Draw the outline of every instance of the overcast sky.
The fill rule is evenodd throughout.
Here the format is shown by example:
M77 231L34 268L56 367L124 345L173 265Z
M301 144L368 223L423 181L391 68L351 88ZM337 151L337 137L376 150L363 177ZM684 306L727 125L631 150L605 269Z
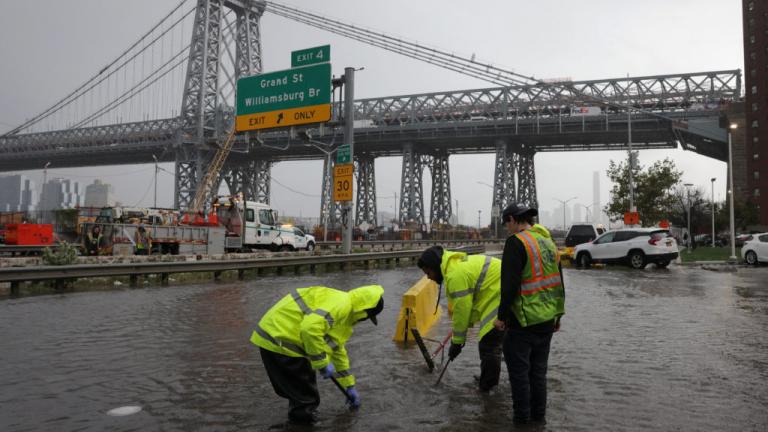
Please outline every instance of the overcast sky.
M743 68L741 0L583 0L576 2L560 0L517 1L393 0L383 2L344 0L310 1L293 0L288 4L329 16L483 60L538 78L568 77L577 80L708 71ZM24 2L0 0L0 131L4 131L43 110L93 75L132 43L177 4L179 0L29 0ZM267 14L262 19L264 71L290 68L290 50L331 43L333 72L339 76L345 66L366 67L355 76L357 98L489 87L487 83ZM540 153L535 158L540 208L549 211L560 205L555 201L576 196L583 205L592 203L592 172L601 172L602 204L606 203L610 186L604 172L610 160L625 157L621 152L587 152L579 153ZM482 224L489 223L491 189L477 182L492 183L493 155L452 156L450 168L453 199L459 201L461 223L477 223L477 211L482 209ZM303 195L272 183L272 204L286 214L318 215L322 164L318 162L278 163L273 169L273 178ZM126 204L152 205L152 166L126 166L49 170L48 177L68 177L90 184L95 177L113 184L118 199ZM680 150L641 151L640 162L645 165L669 156L684 173L683 180L709 189L709 178L717 177L715 193L721 200L725 191L726 164ZM381 158L376 164L379 210L391 210L400 185L400 158ZM172 176L161 172L158 205L172 205ZM42 172L28 171L29 175L41 182ZM424 196L429 197L428 177Z

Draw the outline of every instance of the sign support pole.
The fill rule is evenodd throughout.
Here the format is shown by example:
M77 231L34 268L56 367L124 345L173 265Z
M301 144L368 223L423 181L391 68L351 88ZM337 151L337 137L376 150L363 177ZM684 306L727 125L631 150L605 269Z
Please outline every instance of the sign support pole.
M344 77L344 143L349 146L350 159L350 163L354 165L354 73L355 69L351 67L346 67ZM342 248L344 254L350 254L352 248L353 226L355 220L354 215L354 195L352 200L344 202L342 209ZM355 184L353 175L353 185Z

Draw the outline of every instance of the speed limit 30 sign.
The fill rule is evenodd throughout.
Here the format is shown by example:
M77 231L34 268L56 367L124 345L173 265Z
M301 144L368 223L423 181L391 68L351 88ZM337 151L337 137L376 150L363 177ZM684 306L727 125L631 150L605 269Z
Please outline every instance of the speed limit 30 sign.
M334 167L333 190L333 197L334 201L352 201L353 197L353 176L354 168L353 164L339 164Z

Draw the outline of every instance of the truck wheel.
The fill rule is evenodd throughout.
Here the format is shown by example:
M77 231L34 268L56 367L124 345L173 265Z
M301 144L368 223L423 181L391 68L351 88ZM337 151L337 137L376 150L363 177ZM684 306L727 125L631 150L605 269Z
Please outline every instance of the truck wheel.
M758 263L757 254L753 251L748 251L745 256L745 260L748 265L752 265L756 266Z
M591 257L589 253L583 252L577 256L577 258L576 262L578 267L583 268L590 268L591 266Z
M647 263L643 252L636 250L631 252L628 256L628 260L630 265L633 269L644 269Z
M656 267L659 268L666 268L670 263L670 261L664 260L666 261L661 261L656 263Z
M279 250L282 251L287 252L292 251L293 248L289 245L282 245Z
M315 245L314 242L309 242L306 249L308 251L313 251L315 249Z

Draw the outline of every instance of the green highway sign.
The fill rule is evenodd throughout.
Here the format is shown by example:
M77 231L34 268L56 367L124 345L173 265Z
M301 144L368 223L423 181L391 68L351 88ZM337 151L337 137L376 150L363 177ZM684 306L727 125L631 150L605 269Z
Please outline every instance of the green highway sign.
M339 164L347 164L351 163L350 145L346 144L342 144L337 148L337 152L336 163Z
M256 130L330 121L331 115L331 63L321 63L312 65L241 78L237 83L236 110L236 131Z
M311 48L294 51L291 54L291 67L297 67L326 62L330 62L330 44L322 46Z

